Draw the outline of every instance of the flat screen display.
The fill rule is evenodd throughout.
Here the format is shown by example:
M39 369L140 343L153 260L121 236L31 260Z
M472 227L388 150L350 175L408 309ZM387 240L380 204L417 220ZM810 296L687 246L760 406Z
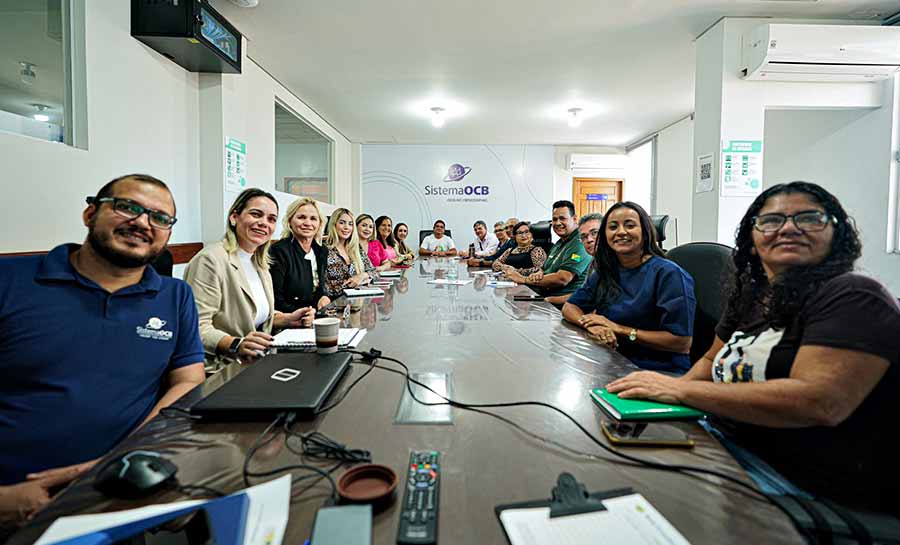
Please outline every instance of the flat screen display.
M221 24L206 8L201 8L201 33L203 37L233 61L237 62L238 46L238 38Z

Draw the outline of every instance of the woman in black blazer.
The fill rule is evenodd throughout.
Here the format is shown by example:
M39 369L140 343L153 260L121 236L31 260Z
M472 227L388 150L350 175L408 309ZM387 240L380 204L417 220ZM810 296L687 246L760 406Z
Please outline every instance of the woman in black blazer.
M319 243L320 235L324 220L315 200L308 198L300 198L293 202L288 208L284 217L284 227L281 240L271 246L270 253L272 263L270 269L272 277L275 309L282 312L292 312L298 308L309 307L320 309L332 301L324 293L324 281L328 250Z

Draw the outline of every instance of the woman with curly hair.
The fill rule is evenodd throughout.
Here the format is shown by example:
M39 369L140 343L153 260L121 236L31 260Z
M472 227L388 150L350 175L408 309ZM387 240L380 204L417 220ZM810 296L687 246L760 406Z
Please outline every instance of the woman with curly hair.
M715 427L727 443L749 451L749 456L738 456L752 475L766 463L792 482L774 478L776 492L811 493L854 506L899 513L900 478L894 468L893 433L900 411L897 393L900 383L900 306L880 282L853 271L862 250L858 232L838 200L822 187L804 181L773 186L756 198L738 226L733 257L736 272L714 344L685 376L677 379L655 373L637 372L608 384L608 390L624 398L642 398L690 405L716 416Z

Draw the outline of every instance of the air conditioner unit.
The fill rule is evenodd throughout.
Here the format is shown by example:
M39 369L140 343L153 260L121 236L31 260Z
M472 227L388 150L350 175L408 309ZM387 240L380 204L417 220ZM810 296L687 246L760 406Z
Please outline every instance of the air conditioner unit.
M619 154L595 154L573 153L568 156L568 170L589 170L612 169L623 169L627 168L628 155Z
M742 56L742 75L747 80L770 81L832 82L872 82L889 78L900 69L900 27L848 25L765 24L755 28L743 37Z

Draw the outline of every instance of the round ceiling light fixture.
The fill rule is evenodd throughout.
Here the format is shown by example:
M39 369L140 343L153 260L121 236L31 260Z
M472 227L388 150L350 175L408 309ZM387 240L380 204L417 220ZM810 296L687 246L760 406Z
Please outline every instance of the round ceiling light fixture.
M441 107L432 107L430 109L432 113L431 121L432 125L436 128L440 128L444 126L446 120L445 113L445 109Z
M567 110L568 114L568 123L569 127L574 128L578 128L581 124L583 119L581 113L583 111L582 108L573 107Z
M34 70L36 67L36 65L27 61L19 61L18 64L22 67L19 73L21 82L27 85L33 85L36 79L36 74Z
M47 122L50 120L49 116L42 112L51 108L47 105L41 104L31 104L31 106L35 107L38 112L32 116L36 121L43 122Z
M259 4L259 0L230 0L233 4L239 7L244 8L251 8L255 7Z

